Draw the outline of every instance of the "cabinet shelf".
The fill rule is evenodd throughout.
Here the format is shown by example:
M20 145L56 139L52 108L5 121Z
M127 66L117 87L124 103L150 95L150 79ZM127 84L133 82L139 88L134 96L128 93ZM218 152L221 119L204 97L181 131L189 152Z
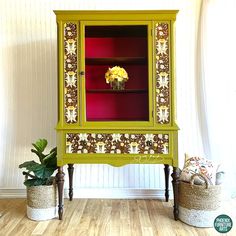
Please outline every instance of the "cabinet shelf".
M149 91L146 89L128 89L120 90L104 89L86 89L86 93L125 93L123 94L128 93L146 93Z
M109 64L113 65L120 64L130 65L145 64L147 63L147 58L145 57L109 57L105 58L86 58L85 61L87 65L105 65Z

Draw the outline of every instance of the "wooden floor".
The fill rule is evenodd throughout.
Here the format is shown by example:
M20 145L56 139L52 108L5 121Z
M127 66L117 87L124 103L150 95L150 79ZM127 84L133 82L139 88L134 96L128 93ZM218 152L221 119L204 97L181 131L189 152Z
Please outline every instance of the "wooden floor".
M48 221L37 222L29 220L26 216L26 201L23 199L0 199L0 236L7 236L44 235L53 236L60 235L79 236L77 235L91 236L95 235L99 236L108 235L112 236L121 235L128 236L151 235L172 236L176 235L181 236L202 235L221 235L212 228L204 229L189 226L179 221L174 221L172 213L172 200L168 203L158 200L125 200L79 199L75 199L71 202L65 199L65 212L63 221L56 219ZM234 222L233 228L229 233L223 235L236 235L236 199L227 202L226 213L230 215Z

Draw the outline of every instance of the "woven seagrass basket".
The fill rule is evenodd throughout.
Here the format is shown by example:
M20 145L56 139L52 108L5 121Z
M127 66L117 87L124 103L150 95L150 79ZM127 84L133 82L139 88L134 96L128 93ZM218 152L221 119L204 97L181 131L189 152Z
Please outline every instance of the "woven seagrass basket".
M27 187L27 217L30 219L38 221L45 220L53 219L53 218L57 217L57 191L56 184L53 184L53 185L46 186L48 185L37 186Z
M221 185L209 185L207 179L203 176L199 174L196 174L192 176L190 183L182 182L181 180L179 187L179 219L185 223L193 226L200 227L213 227L214 220L220 213L222 202L222 189ZM194 185L194 178L199 177L203 179L206 185Z

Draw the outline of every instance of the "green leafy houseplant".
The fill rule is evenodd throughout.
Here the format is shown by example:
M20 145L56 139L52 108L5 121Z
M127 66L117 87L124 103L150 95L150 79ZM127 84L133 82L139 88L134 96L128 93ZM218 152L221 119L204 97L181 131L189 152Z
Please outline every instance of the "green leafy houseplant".
M50 185L53 183L54 177L52 176L54 172L57 168L57 149L56 147L51 150L47 155L43 153L47 145L48 141L44 139L40 139L31 145L35 148L30 150L38 156L40 163L38 163L32 160L33 161L27 161L18 166L20 167L18 168L25 168L26 170L27 171L23 171L23 175L27 176L25 182L24 180L24 185L28 186L26 187L45 185Z

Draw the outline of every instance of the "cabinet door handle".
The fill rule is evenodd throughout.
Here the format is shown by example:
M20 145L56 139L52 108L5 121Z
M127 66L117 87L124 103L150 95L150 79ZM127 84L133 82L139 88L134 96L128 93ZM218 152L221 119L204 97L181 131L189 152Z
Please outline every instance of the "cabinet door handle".
M80 73L81 76L84 76L85 74L84 70L83 72L82 70Z

